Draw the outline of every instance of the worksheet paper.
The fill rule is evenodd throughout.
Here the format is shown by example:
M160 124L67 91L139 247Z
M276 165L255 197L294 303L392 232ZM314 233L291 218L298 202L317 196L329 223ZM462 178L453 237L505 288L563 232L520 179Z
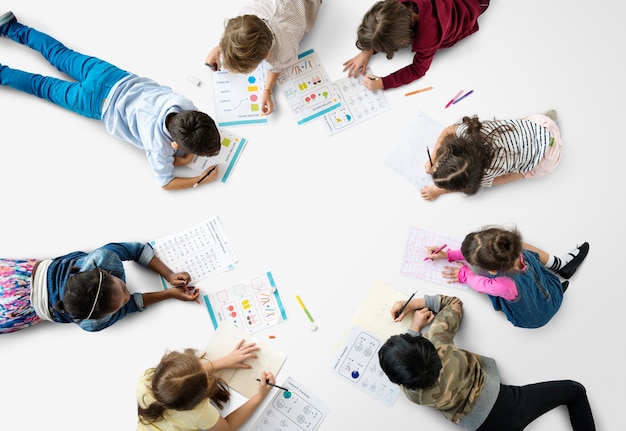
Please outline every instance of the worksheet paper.
M290 109L299 125L304 124L321 117L327 113L342 106L327 74L313 49L299 54L297 61L280 73L277 83L280 91L284 96Z
M262 112L260 101L261 94L265 85L268 65L264 60L251 74L244 74L232 73L224 68L212 73L213 78L217 125L221 127L267 124L269 119Z
M175 272L188 272L191 276L192 282L196 283L201 280L216 272L222 272L233 269L235 264L238 260L224 232L220 219L215 215L186 230L151 241L150 244L153 248L156 256Z
M221 128L219 131L221 138L221 148L219 154L209 157L196 155L187 166L188 167L200 173L205 172L210 166L218 165L218 176L216 181L226 182L230 176L247 142L245 138L229 130Z
M378 280L371 286L353 318L350 330L343 340L331 365L332 371L354 387L370 395L389 406L394 404L401 392L400 387L389 380L380 367L378 359L378 352L380 348L390 336L403 333L410 327L412 316L408 314L401 322L394 322L391 313L392 305L399 300L405 302L411 297Z
M411 226L409 230L403 254L400 272L404 276L416 278L434 283L443 284L463 289L467 289L467 285L459 283L450 283L442 276L442 272L445 266L453 266L457 264L444 259L432 260L428 259L424 260L428 254L427 247L432 246L439 247L446 244L445 250L450 249L460 249L463 239L462 237L429 230L416 226Z
M279 389L275 391L274 395L250 430L259 431L314 431L318 430L322 422L328 414L330 410L328 406L299 383L290 377L283 383L277 383L290 391L287 395L284 391Z
M230 387L246 397L249 398L258 392L259 383L257 379L261 378L263 370L277 375L286 359L286 355L269 345L258 340L229 322L222 321L205 348L206 358L212 361L226 356L234 350L241 340L245 340L245 344L255 343L261 349L255 352L257 357L246 360L246 364L251 365L249 369L241 368L221 370L217 373Z
M417 187L421 188L427 185L433 184L432 177L425 170L425 163L429 161L427 148L432 151L435 143L443 130L441 125L425 113L420 111L414 118L405 131L401 139L397 141L387 158L385 163L397 173Z
M272 274L270 271L229 287L210 292L203 297L213 325L216 329L224 320L249 333L253 333L278 324L286 320L287 316L284 306Z
M333 135L350 127L368 120L390 109L383 90L368 90L363 83L363 79L370 79L363 76L358 77L345 77L338 80L332 84L333 88L341 103L340 107L324 115L324 121L329 135ZM372 74L372 71L368 68L366 74Z

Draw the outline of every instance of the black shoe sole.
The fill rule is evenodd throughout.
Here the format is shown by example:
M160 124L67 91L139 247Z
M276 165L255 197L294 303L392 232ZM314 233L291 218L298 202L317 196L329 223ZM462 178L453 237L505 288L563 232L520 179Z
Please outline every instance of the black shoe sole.
M589 246L588 242L584 242L579 248L579 252L577 256L556 272L563 278L568 279L574 274L578 267L586 257L589 250Z

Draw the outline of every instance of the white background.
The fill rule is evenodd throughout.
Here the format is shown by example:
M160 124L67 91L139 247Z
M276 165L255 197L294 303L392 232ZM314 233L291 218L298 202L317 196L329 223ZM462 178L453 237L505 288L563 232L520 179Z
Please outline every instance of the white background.
M257 336L288 354L278 382L291 376L332 408L320 429L457 429L437 412L400 398L392 409L347 385L329 371L335 350L368 288L379 279L406 293L458 295L464 302L465 317L456 339L457 346L496 358L503 383L522 384L553 379L575 379L585 384L599 429L618 429L621 419L623 375L621 317L624 299L620 253L624 242L623 135L617 130L624 117L623 3L613 0L595 4L579 1L495 0L479 21L480 31L451 48L438 53L427 75L413 84L385 92L392 109L372 120L330 137L320 122L298 126L281 97L269 125L235 128L250 141L228 183L166 193L157 186L143 152L108 135L102 125L12 89L0 88L0 133L4 155L0 162L3 187L1 257L50 258L76 250L90 250L111 241L146 241L183 230L217 213L240 261L233 271L212 277L200 285L205 293L272 270L288 312L288 321ZM49 428L109 430L134 430L136 420L135 383L143 369L156 365L166 349L203 348L213 333L206 308L193 304L167 300L98 333L83 332L78 326L46 323L0 338L0 404L4 421L26 430ZM203 64L206 53L219 42L225 18L236 16L246 1L104 2L23 0L1 5L14 11L21 22L49 33L77 51L93 55L169 86L193 100L200 109L215 115L210 71ZM515 224L529 242L560 256L585 240L592 244L589 257L571 281L560 312L544 328L528 330L513 327L485 296L472 291L417 281L399 274L402 251L410 225L461 235L489 224ZM564 143L562 162L549 177L498 186L468 198L454 193L426 203L418 190L383 163L417 111L422 110L445 126L468 116L513 118L556 109ZM356 28L371 2L352 0L324 0L315 28L301 43L302 50L315 48L331 79L343 78L342 63L355 55ZM40 73L58 75L39 55L9 40L0 39L0 63ZM127 276L131 291L159 290L159 278L131 263ZM528 430L569 430L566 408L559 408L533 423ZM388 62L381 54L369 63L376 74L384 75L405 65L413 58L407 50ZM308 322L294 297L300 295L320 327L316 333L308 330ZM475 93L458 104L444 110L445 103L461 88ZM434 90L406 98L403 93L431 85ZM187 81L188 74L201 79L199 88Z

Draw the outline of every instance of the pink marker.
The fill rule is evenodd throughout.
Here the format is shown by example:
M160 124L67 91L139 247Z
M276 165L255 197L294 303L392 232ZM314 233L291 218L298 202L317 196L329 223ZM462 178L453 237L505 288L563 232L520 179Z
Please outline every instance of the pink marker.
M431 255L435 255L442 251L446 246L447 248L447 244L445 244L443 245L435 251L429 254ZM431 258L428 256L424 258L424 262L425 261Z
M448 107L454 103L455 99L457 99L463 92L463 90L461 90L446 104L444 109L448 108Z

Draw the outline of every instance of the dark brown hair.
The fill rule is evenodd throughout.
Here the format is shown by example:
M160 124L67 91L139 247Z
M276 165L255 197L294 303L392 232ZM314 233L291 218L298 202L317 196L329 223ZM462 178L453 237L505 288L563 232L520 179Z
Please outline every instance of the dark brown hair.
M413 40L414 34L414 28L411 18L410 12L406 6L396 0L386 0L375 3L364 16L361 24L358 29L356 45L359 50L372 50L386 53L387 60L393 58L395 52L404 47L410 46Z

